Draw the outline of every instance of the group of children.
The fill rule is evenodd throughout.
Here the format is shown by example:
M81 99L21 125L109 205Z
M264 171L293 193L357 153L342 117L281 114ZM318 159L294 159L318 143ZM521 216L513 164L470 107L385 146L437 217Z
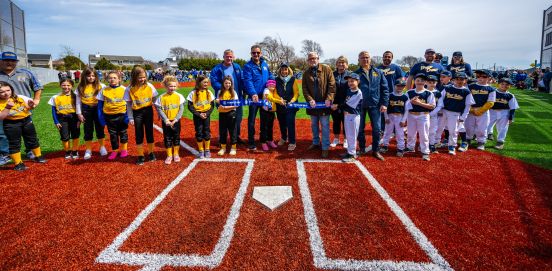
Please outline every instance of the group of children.
M236 106L223 105L225 100L238 100L231 76L224 77L221 90L216 97L209 89L209 79L201 75L197 77L195 87L186 98L176 92L179 85L175 76L167 76L162 80L167 92L160 96L154 86L147 82L146 72L140 65L132 69L129 87L122 86L118 72L109 72L107 76L108 86L101 84L94 69L88 68L84 70L81 81L75 90L73 80L63 79L60 83L61 92L50 99L53 121L59 131L66 159L79 159L80 123L84 124L85 160L92 158L92 142L94 131L99 143L99 154L110 160L128 157L128 125L134 125L137 154L136 164L141 165L148 161L156 160L153 150L154 138L153 132L154 106L161 120L166 154L165 165L180 161L179 151L181 123L185 103L192 113L199 158L210 158L210 115L218 104L219 118L220 148L218 155L225 155L229 136L230 146L229 156L237 153ZM496 148L502 150L509 124L513 121L515 110L519 107L515 98L508 90L513 84L508 78L499 79L497 90L489 85L492 76L486 71L479 69L476 73L477 82L468 86L466 73L458 72L452 78L450 72L445 71L439 76L415 74L414 88L404 92L405 82L401 78L395 82L394 92L390 94L388 110L384 114L386 125L381 152L386 152L393 134L397 142L397 156L402 157L405 153L414 152L418 140L423 160L430 160L429 153L438 153L437 148L447 146L449 154L455 155L458 135L462 138L458 152L467 151L471 139L476 138L478 149L483 150L487 139L492 137L493 125L497 125L498 136ZM33 103L30 98L15 94L9 83L0 82L0 119L4 119L4 129L9 141L10 155L15 164L15 170L27 169L20 158L21 136L35 155L37 162L44 163L35 129L30 117ZM348 145L342 161L351 163L356 157L356 144L360 121L362 94L358 87L359 75L351 72L346 78L349 88L342 103L332 105L333 110L340 109L345 112L344 121ZM261 113L261 141L264 152L277 147L273 137L274 116L280 107L285 108L287 101L279 95L274 80L268 80L264 94L265 104ZM109 156L104 141L104 126L107 126L112 150ZM144 146L144 136L147 144L147 156ZM443 131L446 135L441 142ZM407 136L405 145L405 127ZM295 90L292 96L296 99Z

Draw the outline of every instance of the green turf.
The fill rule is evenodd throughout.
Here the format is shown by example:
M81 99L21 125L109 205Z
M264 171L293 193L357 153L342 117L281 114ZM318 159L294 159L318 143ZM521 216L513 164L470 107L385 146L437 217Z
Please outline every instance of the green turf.
M548 94L516 89L511 92L515 94L521 108L516 113L515 122L510 126L504 150L495 150L493 147L496 141L489 141L487 144L488 151L515 158L523 161L541 166L552 170L552 95ZM51 108L47 104L50 97L59 92L59 88L57 84L49 84L45 86L40 106L33 112L33 119L37 128L42 148L44 152L60 151L61 145L59 139L59 134L53 123L51 116ZM308 117L303 109L298 111L297 119L307 119ZM177 91L186 97L192 88L182 88ZM191 119L191 113L186 108L184 116ZM218 120L218 113L211 116L213 120ZM249 115L247 106L244 110L244 116ZM159 92L163 93L165 89L160 89ZM301 95L300 100L305 101Z

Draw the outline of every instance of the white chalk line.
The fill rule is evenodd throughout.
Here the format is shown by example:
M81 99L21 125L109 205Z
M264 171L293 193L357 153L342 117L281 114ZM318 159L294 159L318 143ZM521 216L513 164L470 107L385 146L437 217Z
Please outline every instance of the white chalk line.
M194 155L197 156L199 155L199 152L195 149L189 145L187 144L182 140L180 140L180 146L185 149L187 150ZM163 134L163 129L159 126L155 124L153 126L155 130L156 130L162 134Z
M309 240L316 268L329 269L358 270L453 270L449 264L439 253L424 234L416 227L412 221L379 183L359 161L354 162L368 180L368 181L393 212L399 219L416 242L433 262L431 263L423 263L407 261L367 260L341 259L332 259L327 257L318 225L318 223L308 184L304 163L341 163L341 161L333 160L298 159L296 162L298 172L300 193L304 208L304 214L309 234Z
M96 259L96 263L122 264L138 266L143 266L141 270L150 270L155 271L159 270L165 266L182 267L204 267L213 268L219 266L229 247L234 234L234 229L249 185L254 163L254 159L228 159L214 158L212 159L196 159L167 186L135 219L124 231L119 234L109 246L102 251ZM191 171L200 162L235 162L239 163L244 162L247 164L241 183L220 236L213 250L210 255L186 254L175 255L169 254L143 253L135 253L119 251L120 247L166 197Z

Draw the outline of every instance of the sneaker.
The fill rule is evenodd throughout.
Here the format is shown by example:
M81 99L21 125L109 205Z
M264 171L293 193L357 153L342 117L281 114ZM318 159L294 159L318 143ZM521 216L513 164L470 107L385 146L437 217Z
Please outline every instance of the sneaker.
M164 162L166 165L170 165L172 163L173 157L171 156L167 156L167 157Z
M404 151L402 150L398 150L396 156L399 157L403 157L404 155Z
M386 153L388 150L388 146L383 146L380 148L380 152L382 153Z
M491 133L487 135L487 140L493 141L494 139L493 134Z
M153 153L149 153L148 156L148 161L149 161L151 162L156 160L155 154L152 152Z
M320 149L320 145L312 144L307 148L307 150L311 150Z
M26 155L28 159L32 160L36 158L34 157L36 157L32 151L28 151Z
M459 152L464 152L468 150L469 146L467 142L462 142L459 148L458 149Z
M296 148L296 144L289 144L288 147L288 151L294 151Z
M448 146L448 154L453 155L457 154L456 153L455 150L455 147L453 146Z
M322 150L321 157L324 158L328 158L329 154L328 150Z
M83 160L87 160L91 158L92 157L92 153L91 150L86 150L83 158L85 159Z
M423 154L422 157L423 160L426 161L430 161L430 157L429 154Z
M9 157L10 156L5 155L1 155L0 158L0 166L2 166L7 164L12 161L11 160Z
M211 155L210 150L206 150L204 153L205 158L211 158Z
M197 157L197 158L202 159L206 158L205 157L205 155L204 151L199 151Z
M248 147L249 152L250 151L253 151L257 150L256 146L254 144L250 144Z
M286 142L287 144L287 141L283 139L280 139L277 144L279 146L283 146Z
M120 155L121 158L124 158L128 156L128 151L126 150L121 150Z
M181 161L181 160L180 156L176 155L173 157L174 162L177 163Z
M330 147L335 147L340 144L339 138L334 138L334 139L330 145Z
M348 146L347 140L345 139L344 138L343 147L344 148L346 149Z
M269 149L268 145L266 143L262 143L261 145L261 149L264 151L268 151Z
M372 155L373 157L379 160L383 161L385 160L383 156L378 152L373 152Z
M356 161L355 157L353 155L347 154L342 160L342 162L347 163L352 163Z
M407 148L404 149L404 152L407 153L414 153L415 151L414 150L407 147Z
M430 152L431 153L438 153L437 149L435 145L431 145L429 146Z
M65 154L65 159L71 159L72 158L71 151L66 151Z
M229 155L234 156L235 156L237 151L235 150L237 149L232 148L229 153Z
M136 163L136 165L143 165L145 161L145 160L144 156L138 156Z
M47 161L44 157L43 155L39 156L38 156L34 158L34 161L37 163L46 163Z
M79 157L78 151L72 151L72 159L78 159Z
M220 149L217 154L220 156L223 156L225 154L226 150L224 149Z
M482 151L485 150L485 143L479 142L477 144L477 149Z
M108 160L113 160L117 158L118 152L114 151L108 156Z
M498 141L494 148L500 150L502 150L504 147L504 142L502 142Z
M438 142L440 143L437 143L433 146L437 149L439 148L446 147L441 144L443 143Z
M275 149L278 147L274 142L275 141L269 141L268 144L269 147Z
M101 156L106 156L108 153L107 148L106 150L105 146L101 146L99 151Z
M360 148L357 152L357 154L358 156L367 154L369 152L368 147L364 147L366 148ZM371 149L371 146L370 147Z
M14 167L15 172L16 171L23 171L28 169L29 168L25 166L23 162L22 162L18 164Z

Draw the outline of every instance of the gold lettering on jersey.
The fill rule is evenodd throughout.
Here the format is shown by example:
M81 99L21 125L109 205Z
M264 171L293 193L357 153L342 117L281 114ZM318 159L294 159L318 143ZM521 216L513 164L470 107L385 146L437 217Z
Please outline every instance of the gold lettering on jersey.
M146 104L152 101L152 99L148 97L140 100L133 100L133 104L137 106L141 105Z
M58 111L66 110L70 110L73 109L73 105L71 104L66 104L64 105L58 105L57 107Z
M496 103L504 104L508 104L509 102L508 100L500 98L497 98L495 102Z
M177 104L168 104L167 105L163 105L160 107L164 110L168 110L177 109L181 106Z
M392 99L390 102L390 106L400 107L404 107L404 103L405 104L402 100L393 101Z
M450 99L459 100L463 100L464 98L464 97L458 94L448 93L447 91L446 96L446 98Z
M123 98L112 98L106 97L106 101L109 103L119 103L123 101Z
M465 68L460 66L461 67L451 67L451 72L461 72L465 71Z
M430 65L428 66L421 66L421 70L424 70L429 73L430 72L437 72L438 70L438 69Z
M485 95L489 94L489 91L487 90L483 90L485 89L479 90L474 89L472 90L471 91L472 95Z

